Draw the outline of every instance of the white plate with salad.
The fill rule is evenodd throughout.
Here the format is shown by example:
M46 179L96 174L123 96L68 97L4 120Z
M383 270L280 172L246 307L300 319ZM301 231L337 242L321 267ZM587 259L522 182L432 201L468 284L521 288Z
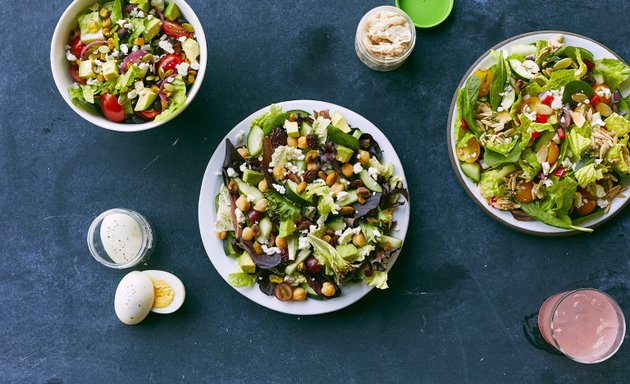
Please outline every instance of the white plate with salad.
M289 314L308 315L336 311L357 301L375 287L382 289L388 288L387 275L399 254L408 228L410 214L406 181L401 163L392 145L378 128L358 114L340 106L320 101L296 100L278 103L257 111L235 126L216 149L204 174L199 201L199 225L204 246L212 263L223 279L249 299L268 308Z
M453 98L447 128L450 160L459 180L473 200L494 219L512 228L532 234L554 236L593 231L594 227L606 221L619 212L628 202L627 188L630 182L630 157L628 147L630 135L630 69L619 56L594 40L572 33L556 31L543 31L516 36L496 45L473 64L461 81Z

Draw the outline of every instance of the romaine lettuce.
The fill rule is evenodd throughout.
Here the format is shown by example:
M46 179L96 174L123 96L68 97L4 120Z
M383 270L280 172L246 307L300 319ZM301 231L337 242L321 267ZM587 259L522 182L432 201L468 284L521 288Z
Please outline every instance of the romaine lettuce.
M619 60L607 58L595 60L595 64L594 73L598 73L603 75L606 84L612 92L616 92L621 84L625 82L630 76L630 67Z
M309 198L316 196L319 196L317 207L318 211L321 215L326 215L334 211L336 211L337 207L331 194L330 188L324 184L309 184L306 189L306 196Z
M505 182L504 178L508 175L516 170L516 166L509 164L500 169L490 170L482 173L479 185L481 192L486 198L501 197L506 193L504 184Z
M604 120L606 127L609 131L613 131L617 132L619 136L623 136L630 132L630 122L623 117L617 114L618 113L613 113Z
M575 177L582 188L586 188L589 185L603 178L603 173L601 169L597 167L595 163L591 163L582 167L575 172Z
M234 231L235 227L232 220L231 209L231 204L229 194L229 192L225 186L226 185L221 185L218 195L218 204L216 217L215 224L215 230L220 232L225 231Z
M326 267L326 273L330 274L334 273L336 281L339 283L344 275L352 268L351 264L338 253L335 248L325 241L308 233L307 237L313 248L315 258Z
M388 275L386 271L372 271L371 276L364 275L364 278L368 286L372 286L381 289L387 289L388 287L387 281Z
M177 75L171 83L174 88L173 94L169 100L167 108L163 110L160 114L155 117L155 121L160 121L166 119L178 110L183 107L186 101L186 87L181 75Z
M582 155L582 153L592 145L592 141L591 139L580 134L577 129L572 129L568 135L568 140L570 149L574 156L578 158Z

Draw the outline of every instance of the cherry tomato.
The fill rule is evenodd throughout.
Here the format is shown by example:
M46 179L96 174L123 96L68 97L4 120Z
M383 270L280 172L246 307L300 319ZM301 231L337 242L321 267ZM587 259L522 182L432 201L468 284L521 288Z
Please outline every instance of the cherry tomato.
M479 96L482 97L487 96L489 92L493 76L493 75L492 71L486 69L484 70L481 69L474 72L475 75L481 80L481 84L479 90Z
M532 132L531 136L531 140L534 140L540 136L540 133L535 131L533 132Z
M85 47L80 38L81 37L77 37L72 41L70 50L72 54L76 56L76 57L80 59L81 53L84 48Z
M595 200L587 194L582 194L582 205L578 208L576 208L576 212L581 216L585 216L593 212L595 209L597 205Z
M554 141L550 141L548 145L548 149L547 162L551 165L555 164L559 156L559 149L557 145Z
M164 20L163 25L163 29L166 34L170 36L175 38L184 37L189 37L192 35L184 29L183 26L177 23L173 22L169 20Z
M161 113L162 112L153 108L148 110L142 111L137 112L137 116L138 115L145 120L149 121L155 119L155 117Z
M164 73L168 72L169 70L176 71L176 66L184 61L179 55L175 54L168 54L158 61L157 66L159 72L160 68Z
M82 84L86 83L86 79L84 79L79 76L78 67L77 65L71 67L70 72L72 77L77 83Z
M530 182L524 182L517 185L517 192L514 197L520 203L524 204L531 203L534 199L532 192L533 184Z
M101 95L100 106L102 111L105 117L109 120L113 122L119 123L125 121L125 111L123 107L119 103L116 97L108 93Z
M603 84L594 84L593 87L594 92L595 90L595 94L593 97L594 99L597 95L599 98L598 102L601 102L606 104L610 104L612 101L612 93L610 89L607 85ZM593 102L590 104L594 105L598 103Z
M292 297L292 289L290 285L286 283L281 283L277 284L274 290L274 294L278 300L283 301L287 301L291 299Z
M457 146L456 150L458 159L461 161L468 163L473 163L479 158L480 154L480 147L479 143L476 138L472 137L468 141L464 146Z

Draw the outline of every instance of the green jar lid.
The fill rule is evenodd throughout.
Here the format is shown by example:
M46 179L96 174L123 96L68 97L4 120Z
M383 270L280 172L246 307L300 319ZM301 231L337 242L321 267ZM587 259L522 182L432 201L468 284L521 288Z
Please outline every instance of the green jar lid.
M450 13L453 7L454 0L396 0L396 6L408 14L413 21L415 26L421 28L427 28L436 26L445 20Z

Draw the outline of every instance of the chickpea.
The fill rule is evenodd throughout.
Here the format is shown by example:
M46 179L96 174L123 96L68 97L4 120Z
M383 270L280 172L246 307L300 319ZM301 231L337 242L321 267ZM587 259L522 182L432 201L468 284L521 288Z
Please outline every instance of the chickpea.
M370 155L369 152L363 150L359 150L359 152L357 156L357 160L358 160L360 164L364 165L368 164L370 159Z
M352 240L352 242L355 246L360 247L365 245L366 243L366 239L363 233L359 232L358 234L353 235Z
M340 192L345 190L345 186L342 184L338 182L334 184L333 184L330 189L333 194L333 196L337 196L339 193Z
M215 234L218 239L222 240L226 239L227 235L227 231L219 231L215 232Z
M250 241L254 238L254 234L252 228L248 227L245 227L242 232L242 236L241 234L243 240Z
M275 243L277 247L282 249L286 247L287 245L287 241L285 237L277 236L275 242Z
M289 136L287 139L287 145L291 147L298 147L298 138Z
M303 159L307 162L315 162L317 159L318 155L316 150L311 150L305 155L305 159Z
M249 153L247 149L243 147L237 149L238 153L245 159L245 158L249 157Z
M353 165L349 163L345 163L342 167L342 174L346 177L350 177L352 176L354 172Z
M263 179L259 182L258 187L259 190L264 193L268 191L268 185L267 181Z
M308 163L307 164L307 170L310 171L315 171L319 169L319 167L317 163L315 162L310 162Z
M300 136L298 139L298 148L302 149L306 149L309 147L308 145L306 136Z
M292 295L292 299L295 301L302 301L306 299L306 292L303 288L299 287L294 289Z
M245 195L241 195L236 201L235 203L238 208L243 212L247 212L248 211L250 207L250 203Z
M280 181L285 179L287 173L285 168L281 166L277 166L273 168L273 176L274 176L276 180Z
M326 296L327 297L331 297L335 295L336 291L334 285L329 282L324 282L322 286L321 291L322 295Z
M258 211L259 212L265 212L267 208L268 204L268 200L266 199L260 199L254 206L254 210Z

